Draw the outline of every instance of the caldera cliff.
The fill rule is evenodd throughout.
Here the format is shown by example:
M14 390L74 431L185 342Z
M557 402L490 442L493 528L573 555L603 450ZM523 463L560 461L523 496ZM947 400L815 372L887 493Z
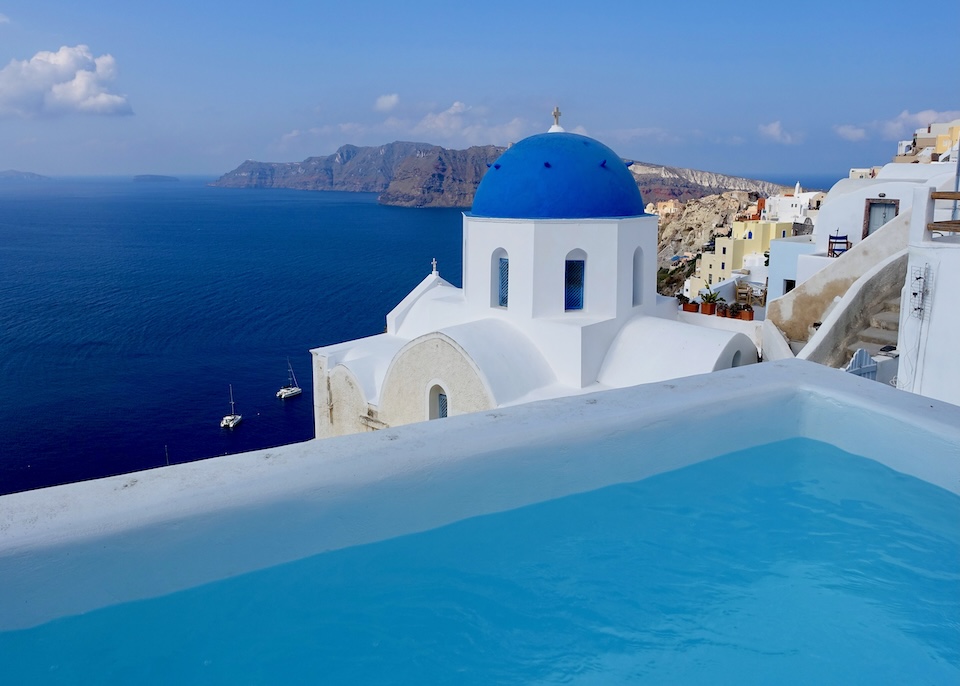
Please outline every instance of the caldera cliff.
M463 150L453 150L423 143L396 142L385 145L364 147L345 145L327 157L310 157L300 162L271 163L248 160L210 185L222 187L247 188L283 188L305 190L368 192L378 193L381 204L411 207L470 207L477 187L487 169L506 148L496 146L476 146ZM744 191L766 196L779 192L780 186L772 183L714 173L626 160L646 203L674 199L682 201L730 191Z

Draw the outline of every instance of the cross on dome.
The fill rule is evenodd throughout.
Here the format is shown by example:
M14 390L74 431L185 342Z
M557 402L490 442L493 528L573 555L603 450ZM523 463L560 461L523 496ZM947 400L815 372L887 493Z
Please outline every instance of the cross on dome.
M432 274L436 275L437 273L438 275L437 266L437 262L436 258L433 258L431 263L432 265Z
M552 115L554 119L554 124L548 129L548 133L565 132L565 130L559 124L559 120L562 113L561 112L558 106L555 106Z

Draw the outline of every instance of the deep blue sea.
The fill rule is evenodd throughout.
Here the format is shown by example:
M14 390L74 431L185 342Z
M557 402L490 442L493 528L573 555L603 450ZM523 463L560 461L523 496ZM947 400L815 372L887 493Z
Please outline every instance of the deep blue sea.
M386 314L430 271L435 256L443 277L459 286L461 271L461 215L459 210L390 208L378 205L374 194L212 188L204 178L165 183L136 183L128 179L65 180L28 184L0 184L0 494L171 464L300 441L313 437L310 348L383 332ZM283 402L273 395L286 381L289 356L304 394ZM244 422L234 430L220 429L219 420L229 412L229 383Z

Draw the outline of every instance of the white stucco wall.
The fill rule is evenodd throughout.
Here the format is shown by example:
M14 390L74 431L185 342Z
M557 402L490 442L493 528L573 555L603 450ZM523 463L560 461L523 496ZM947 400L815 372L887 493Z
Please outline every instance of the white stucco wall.
M758 359L757 346L745 334L698 327L680 322L640 316L622 329L611 346L598 377L599 382L613 386L644 384L756 363Z
M770 248L768 289L768 301L784 295L784 280L792 280L799 284L803 280L798 277L798 258L816 251L816 245L811 236L800 236L796 237L771 241Z
M679 311L678 319L681 323L745 335L753 342L759 352L762 348L762 340L760 332L762 321L756 318L750 321L734 318L724 317Z
M779 298L768 302L767 317L792 341L808 341L814 322L822 321L833 302L844 294L853 283L873 267L906 247L909 216L901 214L878 231L859 243L839 257L830 259L828 265L803 282L795 289Z
M941 238L933 236L925 227L935 219L947 219L951 203L942 201L935 203L929 199L930 188L919 188L916 192L911 224L906 281L901 296L898 347L899 352L898 387L922 395L960 405L960 368L957 343L960 339L960 318L955 300L960 290L960 236L948 233ZM939 207L939 217L934 214L934 206Z
M502 316L519 325L529 319L565 316L585 316L595 319L628 316L636 311L646 311L653 307L656 281L657 217L647 216L616 219L572 220L511 220L483 218L464 215L464 291L468 306L475 316ZM576 250L586 253L586 267L584 309L579 313L564 313L564 272L567 255ZM505 309L490 303L497 283L490 283L494 275L491 260L498 249L506 250L509 260L509 304ZM637 309L633 306L634 283L634 253L638 247L643 251L643 267L641 271L643 302Z
M342 365L332 368L326 378L329 395L325 405L318 405L317 437L322 438L356 433L369 430L362 422L361 417L369 416L369 405L356 378L350 369Z
M899 200L899 215L909 214L913 199L913 191L918 184L939 186L954 177L951 165L938 163L909 165L892 163L884 166L874 179L844 179L837 183L830 191L821 208L816 225L815 234L818 252L827 252L829 234L848 235L849 240L855 245L861 240L867 199Z

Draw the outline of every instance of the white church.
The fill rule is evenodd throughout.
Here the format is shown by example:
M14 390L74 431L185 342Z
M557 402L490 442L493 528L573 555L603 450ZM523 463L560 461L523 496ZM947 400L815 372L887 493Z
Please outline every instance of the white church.
M312 350L316 436L320 439L552 398L660 381L758 362L757 348L746 335L678 322L677 300L656 294L658 217L646 214L639 189L619 155L593 138L565 132L556 121L547 133L531 136L508 148L486 173L476 193L472 210L463 214L463 287L458 289L442 278L436 267L387 315L385 333Z

